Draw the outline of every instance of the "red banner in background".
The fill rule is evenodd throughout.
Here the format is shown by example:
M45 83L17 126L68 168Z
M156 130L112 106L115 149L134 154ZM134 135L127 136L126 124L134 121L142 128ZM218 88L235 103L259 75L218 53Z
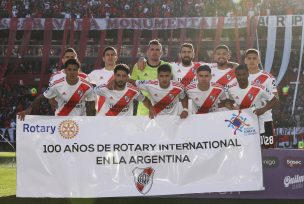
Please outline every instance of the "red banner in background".
M24 60L24 56L28 50L28 47L30 42L31 34L33 23L31 18L27 18L25 22L25 26L24 28L22 40L21 45L19 48L19 50L17 56L17 60L14 66L12 73L14 73L16 70Z
M100 33L99 46L98 55L97 55L94 68L96 69L100 68L101 65L103 60L102 57L103 59L103 51L105 47L105 45L106 31L104 30L103 29Z
M214 43L214 48L215 48L220 44L221 40L222 33L224 25L224 17L219 17L217 25L216 33Z
M44 38L43 49L43 53L41 66L41 70L39 88L39 92L41 92L43 84L43 78L45 75L46 69L47 69L49 65L48 62L51 48L52 32L53 26L52 22L52 18L47 18L45 22Z
M142 30L134 30L133 33L133 42L132 57L132 64L135 64L137 60L137 57L138 47L140 43L140 39L142 32Z
M80 37L80 40L78 48L78 58L80 62L83 62L86 52L87 41L88 39L88 33L90 29L90 18L84 18L82 22L82 29Z
M151 39L157 39L158 37L158 30L152 30L152 35Z
M256 32L258 24L258 19L259 17L254 16L252 17L248 16L247 19L247 48L252 48L255 40L256 38Z
M195 61L197 62L202 60L198 58L200 57L199 56L202 44L202 41L204 34L203 22L201 25L201 28L198 35L197 40L198 40L196 48L195 57Z
M74 38L75 24L75 19L71 19L70 22L71 20L70 27L70 47L74 48Z
M239 18L235 17L235 39L236 55L237 61L240 65L241 61L240 48L239 30L238 25L238 19Z
M10 28L9 33L8 44L5 58L4 59L4 63L3 61L2 68L0 70L0 82L1 82L4 75L7 69L7 67L9 63L10 57L11 57L13 53L13 49L15 44L17 28L18 20L18 18L12 18L10 22Z
M70 19L68 19L65 21L64 28L63 37L61 46L61 50L59 62L58 63L60 68L62 66L62 62L61 58L63 57L65 49L66 49L67 37L69 32L70 24Z
M186 28L182 28L181 30L180 28L180 42L181 44L185 42L187 36L187 32Z
M167 61L174 61L172 57L171 59L171 57L172 53L171 55L172 50L171 52L172 47L173 35L173 31L175 30L170 30L170 37L168 41L168 48L167 57Z
M121 49L123 38L122 40L123 36L123 29L118 29L117 32L117 52L118 58L120 55Z

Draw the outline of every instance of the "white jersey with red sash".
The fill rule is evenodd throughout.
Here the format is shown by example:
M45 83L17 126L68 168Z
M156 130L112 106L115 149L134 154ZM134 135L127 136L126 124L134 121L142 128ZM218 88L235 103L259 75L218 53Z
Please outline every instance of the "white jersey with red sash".
M49 80L49 86L53 84L56 81L66 76L65 71L64 73L64 69L63 69L59 71L58 71L51 75L50 79ZM90 80L87 74L86 74L82 72L80 72L79 75L80 78L84 79L89 82L90 82Z
M276 79L269 73L262 70L255 74L249 74L249 81L254 82L252 83L260 84L264 86L267 92L275 94L277 94ZM270 109L263 114L262 119L265 121L272 121L272 114Z
M125 88L122 90L109 90L106 86L106 84L97 86L94 90L97 95L105 97L105 103L103 107L100 112L100 115L107 116L132 116L133 114L133 104L134 100L143 101L145 97L139 90L138 88L128 83L127 83Z
M183 85L178 82L172 81L170 81L170 84L168 88L164 89L159 86L159 81L157 80L151 80L147 81L136 81L136 85L141 89L147 91L150 95L150 99L157 115L178 115L179 111L178 105L179 99L181 99L185 98L185 93Z
M265 71L260 70L258 73L254 74L249 74L249 81L254 82L254 83L263 85L265 87L266 91L271 92L274 94L276 94L277 93L276 80L271 74Z
M203 91L198 88L198 84L196 83L191 84L186 87L186 91L188 98L192 100L192 113L195 114L202 114L210 112L214 112L218 111L218 105L219 101L227 99L226 98L226 96L224 92L224 88L220 84L214 83L211 82L210 87L207 91Z
M204 63L199 62L195 62L188 66L183 66L182 63L171 63L172 69L173 80L176 81L180 82L185 87L191 83L197 82L196 81L196 71L198 67L204 64Z
M96 97L93 91L92 85L87 81L81 78L79 78L78 82L74 85L69 85L66 80L66 77L62 77L62 78L55 81L53 83L43 94L46 98L51 99L56 97L56 101L58 102L58 106L56 110L55 115L60 116L85 116L86 112L85 101L95 101Z
M230 86L236 82L236 78L235 76L234 69L230 68L224 69L225 70L220 69L217 67L213 67L211 70L212 77L211 82L214 82L222 85L226 89L230 87Z
M90 78L90 82L93 84L97 84L95 85L97 86L108 83L109 80L113 78L114 72L113 70L108 70L104 68L100 69L97 69L92 71L88 76Z
M265 106L266 105L266 101L268 101L272 100L274 96L273 94L266 91L265 87L259 84L254 83L250 83L247 88L243 89L240 88L238 83L236 82L235 84L231 86L228 90L229 97L232 101L233 99L237 105L242 109L248 108L252 108L253 110L261 108ZM259 121L261 130L261 134L263 131L265 119L264 113L263 115L259 116Z
M114 71L112 70L108 70L104 68L100 69L93 70L89 75L88 74L91 83L96 85L97 86L101 85L106 84L111 80L113 79L114 75ZM97 112L96 115L103 115L105 114L101 113L101 110L105 101L105 97L103 96L98 96L97 99L96 108Z

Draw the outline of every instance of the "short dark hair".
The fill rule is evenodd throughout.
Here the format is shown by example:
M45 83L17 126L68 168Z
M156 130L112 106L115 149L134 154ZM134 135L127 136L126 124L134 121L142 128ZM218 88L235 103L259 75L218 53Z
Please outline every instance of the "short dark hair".
M104 48L103 53L103 57L104 57L106 52L109 50L113 50L116 54L117 56L117 52L115 48L111 46L108 46Z
M163 64L159 66L157 70L158 75L160 72L167 72L171 73L171 66L168 64Z
M189 43L183 43L180 48L180 53L183 47L185 47L189 48L194 51L193 44Z
M130 67L129 69L128 65L124 64L117 64L114 69L114 74L116 74L119 70L124 71L125 71L128 76L130 73Z
M65 67L66 69L69 64L75 65L79 68L77 69L80 69L80 62L76 59L70 59L66 61L64 65L64 69Z
M156 39L152 39L154 40L149 41L148 47L150 47L150 45L158 45L162 47L162 44Z
M74 48L68 47L70 48L67 48L64 52L64 54L69 52L73 52L75 55L77 59L77 53Z
M196 71L196 73L199 73L201 71L206 71L210 73L211 75L211 68L207 65L202 65L198 67Z
M242 64L238 65L235 69L235 71L242 70L247 70L248 72L248 66L245 64Z
M227 50L228 54L230 52L229 47L226 45L219 45L215 48L215 52L216 51L220 49L224 49Z
M260 54L259 51L257 49L249 48L251 49L247 49L245 52L245 57L247 57L247 55L252 54L256 54L259 58Z

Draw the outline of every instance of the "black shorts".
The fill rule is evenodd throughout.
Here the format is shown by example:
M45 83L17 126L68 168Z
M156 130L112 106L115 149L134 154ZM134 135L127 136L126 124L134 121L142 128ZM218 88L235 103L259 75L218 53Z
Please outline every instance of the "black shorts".
M266 121L268 122L264 122L264 126L265 132L260 135L261 145L261 146L263 149L272 148L276 148L276 135L275 137L273 122L271 121Z

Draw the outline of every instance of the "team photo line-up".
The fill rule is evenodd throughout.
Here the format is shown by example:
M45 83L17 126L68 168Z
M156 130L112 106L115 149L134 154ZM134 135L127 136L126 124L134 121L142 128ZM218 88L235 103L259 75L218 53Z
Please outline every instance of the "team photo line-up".
M87 75L81 71L81 65L77 58L77 52L72 48L66 49L62 58L63 69L56 72L49 78L49 86L42 95L37 96L28 108L21 112L17 113L19 119L24 120L26 115L30 115L34 107L39 105L40 99L47 98L56 116L148 116L152 118L162 115L177 115L182 119L186 119L189 114L205 114L213 112L251 108L258 118L259 123L262 148L275 148L276 144L271 110L279 103L275 78L269 73L260 69L260 52L255 49L249 49L245 51L244 64L238 64L230 61L230 51L227 45L219 45L214 50L214 63L198 62L192 62L195 55L193 45L189 43L183 43L180 47L179 54L181 61L177 63L171 63L161 60L162 54L162 44L157 40L151 40L147 48L146 57L139 58L132 70L125 64L117 64L118 56L115 48L109 46L104 49L102 58L105 64L104 68L94 70Z

